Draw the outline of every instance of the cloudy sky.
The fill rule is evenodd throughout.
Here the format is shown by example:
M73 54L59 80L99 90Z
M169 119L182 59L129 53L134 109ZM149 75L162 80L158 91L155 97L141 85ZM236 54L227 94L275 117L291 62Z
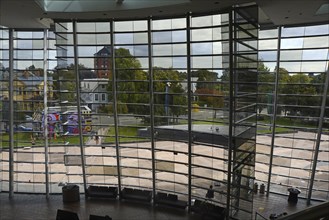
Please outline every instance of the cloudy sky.
M281 66L291 72L324 72L327 68L329 62L322 62L329 59L329 25L321 25L302 28L282 28L281 53ZM228 44L224 41L228 38L227 27L220 27L208 28L212 26L227 24L227 16L214 15L210 16L200 17L192 19L192 27L204 27L203 29L191 29L191 52L193 56L191 59L193 68L210 68L220 73L222 68L225 68L225 63L222 62L228 59L223 54ZM183 17L178 19L158 20L152 21L152 41L153 65L166 68L172 67L184 70L187 66L186 53L187 55L186 34L186 21ZM143 68L148 69L148 52L147 21L143 20L130 22L132 21L115 22L115 48L122 47L128 49L132 55L136 56ZM109 33L111 29L109 23L78 23L77 27L78 35L78 44L79 62L90 68L94 68L94 54L105 46L110 46L111 41ZM16 32L17 40L14 41L14 47L21 49L14 52L14 57L20 60L14 62L15 68L24 69L32 65L42 68L43 49L43 32ZM273 70L275 69L277 55L276 51L270 51L277 48L278 44L277 39L277 30L266 30L259 33L260 38L258 46L261 51L259 53L259 59L263 61L266 66ZM8 32L2 31L0 34L0 46L3 50L0 54L0 58L4 66L8 66L8 40L4 40L8 37ZM73 38L72 34L62 35L66 39L57 38L57 43L67 44L67 57L73 57ZM58 64L55 58L56 54L55 40L51 40L48 47L54 49L47 52L50 59L49 68L53 68ZM67 32L72 32L72 24L67 24ZM326 36L318 36L307 38L299 37L304 35L308 36L319 35L328 35ZM74 60L69 58L68 63ZM302 63L298 60L306 60ZM93 33L98 31L98 35ZM55 37L50 32L51 37ZM178 30L170 31L177 28ZM136 33L128 33L132 31Z

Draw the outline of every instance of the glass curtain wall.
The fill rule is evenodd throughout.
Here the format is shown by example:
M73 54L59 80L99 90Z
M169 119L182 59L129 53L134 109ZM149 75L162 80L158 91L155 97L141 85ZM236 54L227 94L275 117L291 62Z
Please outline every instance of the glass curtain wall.
M1 190L9 192L12 182L15 192L46 192L49 185L51 193L61 192L59 185L67 183L94 185L118 185L147 188L178 194L182 200L204 198L208 187L212 185L215 191L214 204L226 205L229 185L229 201L236 211L236 207L249 214L251 197L250 189L253 184L253 159L255 119L254 112L258 112L256 171L256 184L265 184L268 191L287 195L287 188L292 186L300 188L302 197L324 200L329 198L328 160L329 156L328 122L329 118L327 82L329 53L329 24L313 26L283 28L260 31L258 49L256 27L244 11L238 10L231 21L228 13L167 19L149 19L130 21L76 22L55 22L56 35L49 31L25 31L0 29L1 143L0 170ZM254 106L256 89L255 60L259 60L258 71L258 106ZM10 30L13 34L13 66L10 65ZM9 119L9 105L12 98L14 115L11 130ZM14 148L11 156L9 147L11 142ZM14 138L8 139L12 129ZM8 93L13 89L12 97Z
M9 141L8 134L6 134L6 128L9 121L9 102L8 95L9 81L8 83L9 75L9 29L1 26L0 31L0 90L0 97L1 97L0 101L1 105L0 126L1 135L0 162L0 191L8 191L9 187ZM7 97L7 99L4 98Z
M152 35L151 40L152 56L154 111L154 128L155 134L154 141L155 149L154 153L155 165L155 182L156 190L164 192L177 194L179 199L187 201L188 187L188 140L187 129L188 125L187 118L188 110L187 106L188 94L187 86L188 82L187 63L187 25L186 18L152 20Z
M193 16L191 20L191 62L192 66L191 73L192 105L191 113L192 135L192 150L191 154L192 158L192 197L196 199L204 199L210 186L212 186L215 192L214 201L222 205L226 204L227 170L227 139L222 137L228 135L227 104L229 93L228 77L229 69L229 55L228 51L229 39L229 13L205 16Z
M51 105L53 98L53 85L52 70L55 66L54 35L52 32L44 31L26 31L12 30L12 45L13 49L12 64L12 71L10 76L9 36L7 29L1 29L2 39L1 38L2 50L1 63L2 111L1 129L3 168L3 182L2 189L8 191L12 186L12 190L16 192L31 192L35 193L44 192L49 192L46 182L47 176L45 173L48 168L48 144L45 144L43 128L44 127L43 112L45 106ZM10 116L10 98L13 102L13 121L9 121ZM11 152L9 146L13 144L13 151ZM10 140L11 131L13 131L11 141ZM13 183L8 183L11 178ZM10 87L13 89L10 95ZM11 169L12 174L8 174Z
M121 180L121 187L143 188L152 190L153 186L152 165L152 145L149 138L150 114L150 86L149 51L148 20L138 20L136 21L114 21L114 29L115 71L114 82L113 86L116 91L116 95L111 98L116 100L117 117L116 123L117 127L115 133L113 127L111 134L117 136L118 140Z
M9 76L9 29L1 28L1 145L1 189L8 192L10 178L9 123L9 77L13 79L13 104L14 110L13 133L13 174L14 190L18 192L47 192L45 172L48 168L51 192L60 192L59 183L118 185L121 179L124 186L152 188L152 159L156 162L154 173L156 190L176 193L187 200L189 175L191 175L191 198L203 198L209 185L213 185L215 189L215 203L226 204L229 148L216 139L217 127L229 125L229 48L229 24L228 13L219 15L192 16L189 28L185 18L130 21L115 21L113 28L110 22L77 22L74 29L73 22L56 22L56 52L54 37L50 31L46 36L48 53L44 53L44 31L13 31L13 74ZM301 189L301 196L324 200L328 198L328 101L324 103L328 64L328 25L260 30L258 78L258 121L256 181L259 185L264 183L271 192L287 194L287 188L293 186ZM234 25L235 62L233 79L236 112L232 115L234 131L254 126L253 85L253 73L256 47L253 41L258 37L243 15L237 15ZM252 155L253 137L239 143L231 158L236 171L232 173L231 205L242 207L241 203L250 204L249 188L252 184L244 174L252 175L253 166L243 158L247 155ZM47 77L47 117L45 117L44 78ZM191 113L191 143L187 134L189 110ZM152 94L154 98L154 116L152 121L150 103ZM191 155L191 174L188 170L189 155ZM200 129L211 137L200 136ZM150 140L152 123L154 139ZM46 139L43 132L46 126L48 134ZM192 65L189 73L189 58ZM189 95L191 102L190 110L188 100ZM115 55L114 66L112 50ZM322 117L321 108L325 109ZM152 157L152 146L155 150Z
M55 21L55 40L51 31L47 34L42 31L28 32L14 31L14 78L14 132L14 173L15 192L47 192L49 184L51 193L58 193L67 182L77 184L85 188L90 185L113 185L123 187L144 188L178 195L181 200L198 199L205 200L206 192L210 185L214 187L215 193L213 203L230 209L230 216L237 212L246 217L252 212L252 197L250 193L253 177L256 87L257 37L257 28L246 12L239 10L233 12L199 16L195 15L168 19L149 19L129 21L104 21L100 22L72 21ZM4 66L8 63L6 30L2 29L2 61ZM8 166L1 175L9 181L9 155L3 146L2 164ZM42 77L46 77L47 87L37 83ZM2 139L4 145L7 133L3 132ZM43 42L48 42L46 55ZM45 101L44 88L49 89ZM56 55L56 65L50 58ZM2 68L3 78L7 70ZM8 85L2 94L9 91ZM1 85L6 85L5 79Z
M109 97L112 86L113 69L112 60L113 54L111 28L113 27L109 21L107 22L76 22L76 32L78 60L79 86L81 101L81 112L87 111L82 116L83 144L85 165L86 181L87 185L118 185L117 152L115 147L113 110L113 102Z
M77 103L79 87L78 83L80 76L79 67L76 63L80 64L79 55L78 36L73 33L77 32L77 25L70 22L59 22L55 24L56 43L57 57L58 63L56 67L56 71L54 77L54 85L56 92L55 96L56 104L48 109L48 118L54 117L54 129L59 131L56 137L59 143L51 145L50 150L57 154L57 161L61 164L57 164L57 168L61 168L61 173L57 177L57 179L59 186L64 185L67 183L74 183L80 185L84 183L83 174L85 168L82 166L83 162L83 158L84 151L81 151L81 145L88 141L88 137L84 136L86 134L83 130L83 126L79 126L84 119L81 109L85 109L85 113L90 114L90 109L81 106L80 113ZM51 137L52 126L48 128L50 135Z
M259 114L257 144L257 172L256 177L259 183L271 184L268 189L272 192L287 194L287 187L298 187L301 192L300 197L308 197L312 192L312 198L324 200L328 199L328 145L328 116L327 112L328 100L325 93L326 77L328 77L328 67L329 25L318 25L303 27L281 28L277 30L269 30L260 31L259 51L260 59L259 71L260 91L258 110ZM313 192L309 191L311 186ZM325 112L321 113L322 108Z
M228 156L231 157L231 167L228 165L228 171L231 171L230 204L230 209L232 217L237 211L237 216L247 216L252 217L253 203L253 195L252 190L254 182L255 158L256 134L256 125L257 119L256 115L257 95L257 87L258 75L257 71L258 57L258 12L257 7L248 7L240 9L238 8L234 11L233 27L233 47L233 51L229 50L229 52L233 52L233 66L231 66L229 81L230 85L229 108L229 131ZM232 132L232 140L230 137Z

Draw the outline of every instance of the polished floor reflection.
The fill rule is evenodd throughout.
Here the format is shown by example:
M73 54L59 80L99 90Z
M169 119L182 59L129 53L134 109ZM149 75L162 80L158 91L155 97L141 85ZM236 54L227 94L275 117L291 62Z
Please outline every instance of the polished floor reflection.
M45 195L29 194L15 194L13 199L8 199L8 193L0 193L0 220L35 220L56 219L56 215L57 209L62 209L76 212L81 220L88 220L90 214L95 215L107 215L111 216L113 220L189 220L197 220L202 219L200 216L188 213L184 211L171 208L161 207L154 207L148 204L135 203L129 202L122 202L104 199L86 199L82 194L79 202L67 203L62 203L62 195L51 195L47 201ZM289 214L306 208L306 200L300 198L296 205L289 205L287 201L287 196L284 196L272 194L268 197L263 194L256 194L254 200L254 213L257 212L268 218L270 214L286 212ZM238 214L237 217L240 219L247 219ZM313 202L312 205L318 204L318 202Z

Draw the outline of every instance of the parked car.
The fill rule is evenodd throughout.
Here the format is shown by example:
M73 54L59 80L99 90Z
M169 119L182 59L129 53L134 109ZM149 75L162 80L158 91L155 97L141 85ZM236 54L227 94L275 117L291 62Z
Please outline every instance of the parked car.
M23 125L17 125L19 126L14 126L14 131L32 131L34 130L30 127L27 127ZM6 132L9 132L9 126L6 127Z
M33 118L31 116L27 115L25 115L25 121L29 121L27 122L33 121Z
M24 125L18 125L17 127L17 131L32 131L32 128L23 126Z

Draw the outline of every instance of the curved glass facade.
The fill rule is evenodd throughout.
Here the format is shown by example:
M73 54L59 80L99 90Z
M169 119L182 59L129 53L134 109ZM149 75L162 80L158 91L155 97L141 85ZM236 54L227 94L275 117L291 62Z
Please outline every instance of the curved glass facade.
M260 60L259 69L259 99L258 110L259 114L257 143L256 170L256 179L266 184L271 183L269 187L270 192L287 193L287 187L299 187L302 197L324 200L328 200L328 182L329 178L328 167L329 156L328 147L328 65L329 53L328 49L329 39L329 25L320 25L303 27L281 28L274 30L260 31L259 48L259 56Z
M211 15L190 15L167 19L114 20L102 21L56 21L54 31L20 31L4 28L0 30L1 133L0 180L1 191L33 193L60 193L62 185L68 183L80 185L84 190L90 185L102 185L151 190L154 195L160 192L176 194L180 200L187 201L190 208L194 200L203 200L210 185L214 187L215 195L213 203L228 209L231 216L252 218L253 183L265 183L267 192L287 194L287 188L292 186L300 188L302 198L325 200L329 198L328 90L329 26L325 25L264 30L258 31L258 23L250 16L254 9L250 7Z

